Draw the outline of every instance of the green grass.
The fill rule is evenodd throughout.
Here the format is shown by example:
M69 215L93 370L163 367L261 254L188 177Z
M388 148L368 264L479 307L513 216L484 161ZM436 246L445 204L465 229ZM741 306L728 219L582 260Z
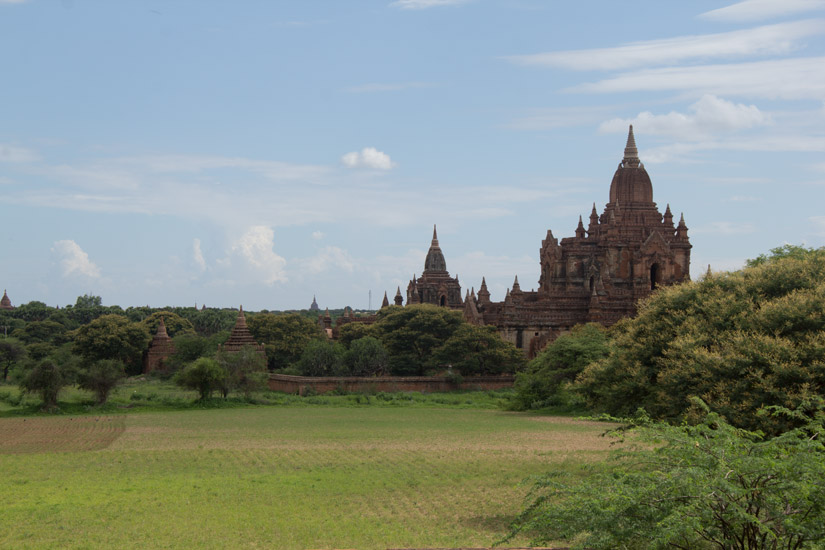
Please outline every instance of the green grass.
M528 486L521 483L526 477L553 469L581 471L582 464L602 460L608 443L598 436L606 426L594 423L434 403L400 406L387 397L381 405L294 402L285 406L253 406L238 408L96 415L20 416L0 419L0 492L5 500L0 522L0 548L91 548L114 547L167 548L350 548L453 547L490 545L506 531L508 523L520 509Z
M441 393L427 393L409 392L387 393L383 392L339 395L329 394L304 397L269 391L254 392L249 399L238 395L232 395L225 400L216 396L205 402L197 402L197 392L184 389L170 382L152 378L134 377L128 379L113 391L108 402L102 406L95 405L92 393L73 386L65 387L60 393L58 414L116 414L152 411L232 408L265 405L311 406L326 405L341 407L383 406L396 407L447 407L483 409L505 409L513 390L509 389L490 391L472 391ZM16 385L0 385L0 417L42 415L40 398L36 395L22 394Z

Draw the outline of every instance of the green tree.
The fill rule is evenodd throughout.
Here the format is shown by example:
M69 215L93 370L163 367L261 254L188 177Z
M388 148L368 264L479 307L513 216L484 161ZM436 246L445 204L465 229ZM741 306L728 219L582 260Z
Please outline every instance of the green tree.
M353 376L379 376L387 373L389 365L389 357L387 352L380 340L371 336L365 336L351 342L349 348L344 355L344 363L349 374Z
M64 325L50 319L39 321L33 321L26 324L25 328L16 332L15 336L27 344L38 342L51 343L56 345L60 345L68 341L67 334L67 329Z
M145 326L138 323L131 322L124 316L111 314L102 316L74 331L74 352L88 360L114 359L122 361L126 366L128 373L139 374L141 370L141 360L151 338Z
M47 306L45 303L37 301L32 301L25 304L20 305L12 312L14 317L28 322L37 321L42 321L46 319L55 311L54 308Z
M352 342L368 336L375 336L372 325L360 322L350 322L340 327L338 337L338 342L342 344L345 348L349 349Z
M321 340L313 340L308 343L303 352L297 366L301 374L305 376L338 376L344 374L342 367L344 351L340 344Z
M3 382L7 381L9 371L11 367L26 356L25 347L16 338L5 338L0 340L0 363L3 369Z
M326 339L318 324L298 314L257 314L248 320L248 328L257 341L264 344L270 370L277 370L286 368L298 362L308 344L313 341Z
M710 550L743 550L820 549L825 538L825 464L825 417L821 411L794 412L776 407L774 415L790 416L801 426L769 440L760 433L734 428L720 415L710 412L701 400L693 400L700 422L696 425L671 426L665 423L651 423L643 414L633 421L630 435L620 429L614 435L636 445L615 452L613 467L595 466L585 478L565 481L565 476L558 472L538 478L531 493L531 503L516 521L510 537L521 531L531 534L536 545L561 540L569 541L574 549L610 549L625 548Z
M471 375L512 373L520 369L526 361L523 353L512 344L503 340L499 336L494 326L476 326L465 323L458 327L452 335L438 348L433 353L433 365L449 365L464 376Z
M391 306L379 311L375 331L390 355L390 369L393 375L415 375L422 376L433 367L433 354L436 349L444 344L464 322L460 312L427 304L403 307Z
M614 344L608 357L587 367L576 384L591 407L618 416L626 416L641 406L655 418L677 420L687 415L691 396L699 397L736 426L776 433L788 428L789 418L759 417L753 413L762 406L777 405L793 410L811 396L825 394L825 276L825 248L777 255L737 272L710 275L699 281L661 289L640 305L638 315L617 324L612 330Z
M171 371L178 371L186 365L201 357L213 357L217 353L219 346L225 342L229 337L229 333L225 332L220 332L209 337L188 333L179 334L173 338L173 343L176 351L170 357L165 360L164 365Z
M610 350L610 344L605 328L595 323L590 323L585 325L578 325L572 329L570 333L561 335L532 360L528 364L526 369L516 375L515 388L516 392L513 398L514 408L521 410L534 409L556 404L559 400L559 393L563 385L574 381L579 374L590 364L606 357Z
M124 363L122 361L114 359L105 359L92 362L79 372L77 376L78 386L83 389L94 392L97 404L104 404L108 399L111 392L122 380L126 375Z
M168 335L172 338L181 334L195 334L194 328L190 321L170 311L163 310L152 313L140 322L147 330L150 335L155 335L162 317Z
M69 363L64 363L52 357L47 357L25 371L19 385L22 391L37 394L41 397L43 410L52 411L57 409L57 402L60 391L66 386L71 384L74 380L74 374L73 365Z
M224 398L232 391L239 391L249 398L253 391L259 391L266 388L266 384L268 377L266 358L257 351L254 346L248 345L242 347L240 351L234 352L223 351L218 353L217 360L226 373L223 385L220 389Z
M224 386L227 373L215 359L207 358L199 358L179 372L175 377L175 382L180 386L197 391L201 401L205 400L211 396L214 391L219 390Z
M102 305L102 299L100 296L96 296L88 294L84 294L83 296L78 296L75 305L76 308L89 308L98 307Z

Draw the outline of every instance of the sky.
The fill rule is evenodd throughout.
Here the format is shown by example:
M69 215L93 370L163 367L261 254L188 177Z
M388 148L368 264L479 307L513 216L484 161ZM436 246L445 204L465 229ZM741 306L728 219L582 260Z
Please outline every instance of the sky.
M537 287L539 247L549 228L557 238L572 237L580 214L587 218L594 202L601 212L631 124L659 206L685 216L692 248L691 274L736 269L749 259L786 243L819 247L825 238L825 0L663 1L460 0L166 1L0 0L0 283L16 306L34 300L64 307L85 293L101 296L104 305L243 307L249 310L307 309L315 295L321 307L375 308L422 270L435 223L450 273L467 289L485 277L494 300L501 300L517 274L523 291Z

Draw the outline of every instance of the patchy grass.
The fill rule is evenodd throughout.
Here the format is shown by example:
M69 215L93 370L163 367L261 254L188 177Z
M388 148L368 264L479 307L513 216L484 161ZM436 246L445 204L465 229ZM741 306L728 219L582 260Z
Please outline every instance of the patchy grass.
M298 405L156 412L133 414L0 418L0 486L5 502L0 529L0 547L268 548L289 549L328 548L451 547L490 545L506 531L508 524L519 511L528 486L521 484L526 477L553 469L581 472L584 464L601 460L607 448L603 424L439 404L404 406L390 404L309 406L305 401Z
M394 407L444 407L486 409L500 409L505 408L513 391L509 389L492 391L468 391L441 393L400 392L396 393L361 393L338 395L299 396L270 391L255 392L248 398L232 395L225 400L216 396L205 402L197 401L197 392L184 389L168 381L144 377L134 377L128 379L113 391L107 403L101 406L95 404L92 393L74 387L66 387L60 394L58 414L117 414L150 411L231 408L272 405L277 406ZM41 414L39 396L21 393L17 386L0 385L0 417L29 416Z

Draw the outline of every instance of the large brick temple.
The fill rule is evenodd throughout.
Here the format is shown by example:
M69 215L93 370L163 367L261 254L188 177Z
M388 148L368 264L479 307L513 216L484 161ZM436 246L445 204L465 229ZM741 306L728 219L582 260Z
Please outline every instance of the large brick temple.
M532 357L548 343L577 324L596 321L607 326L635 313L637 300L647 296L659 285L666 285L688 280L691 248L683 215L675 226L669 204L662 215L654 202L651 179L639 158L631 125L622 161L615 172L609 189L609 199L602 213L598 213L594 203L586 229L581 216L572 237L557 239L549 229L539 251L541 274L536 291L521 291L517 276L502 302L492 302L484 278L477 294L468 292L462 301L458 280L450 277L435 232L422 276L409 282L407 303L429 303L463 310L466 319L472 323L496 326L504 339L523 349Z

